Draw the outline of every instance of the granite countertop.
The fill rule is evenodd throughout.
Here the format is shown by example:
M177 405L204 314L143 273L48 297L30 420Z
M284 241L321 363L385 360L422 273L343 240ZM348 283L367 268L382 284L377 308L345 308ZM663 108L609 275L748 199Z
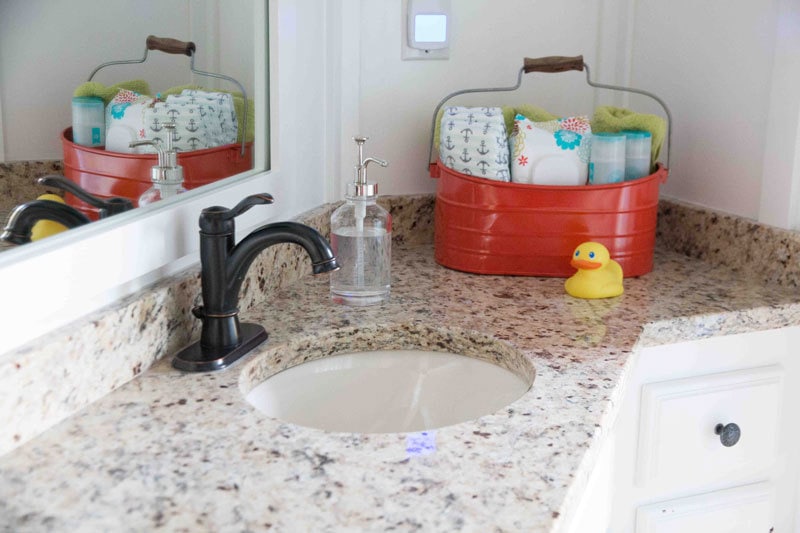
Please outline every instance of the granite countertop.
M271 338L227 371L205 374L184 374L174 370L164 358L146 372L0 459L0 531L150 531L211 531L380 530L557 531L575 510L603 437L610 429L637 347L797 324L800 319L799 291L766 284L670 251L657 250L653 273L626 281L626 294L612 300L586 301L566 296L561 279L479 276L449 270L435 264L432 245L394 247L392 298L386 306L353 309L329 302L327 276L304 278L277 292L268 304L247 313L245 319L265 325ZM537 372L532 390L496 414L429 432L426 446L417 446L414 435L328 433L267 418L244 401L243 393L264 377L306 359L348 350L421 347L457 348L485 346L486 357L507 360L522 356Z

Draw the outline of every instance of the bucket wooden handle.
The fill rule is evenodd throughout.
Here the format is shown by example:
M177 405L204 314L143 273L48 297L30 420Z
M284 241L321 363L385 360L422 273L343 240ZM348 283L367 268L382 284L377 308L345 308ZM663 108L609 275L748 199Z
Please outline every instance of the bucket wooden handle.
M147 50L157 50L171 54L182 54L191 57L196 49L195 43L188 41L182 41L171 38L159 37L151 35L146 38L146 44Z
M555 73L568 71L570 70L583 71L584 67L584 63L582 55L573 57L559 56L552 56L537 58L524 58L523 69L525 73L536 72Z

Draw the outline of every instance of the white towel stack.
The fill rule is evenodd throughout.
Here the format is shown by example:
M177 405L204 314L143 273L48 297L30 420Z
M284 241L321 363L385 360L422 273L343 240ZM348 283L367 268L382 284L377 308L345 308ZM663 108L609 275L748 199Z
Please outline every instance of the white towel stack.
M446 107L442 116L439 153L440 159L445 166L463 174L500 181L510 181L508 144L502 110L498 107Z

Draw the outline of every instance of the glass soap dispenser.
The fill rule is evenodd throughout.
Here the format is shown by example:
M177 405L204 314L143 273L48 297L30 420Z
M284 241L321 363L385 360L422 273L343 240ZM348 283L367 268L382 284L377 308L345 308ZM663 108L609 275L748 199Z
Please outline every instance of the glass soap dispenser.
M345 203L335 210L331 218L331 245L340 267L339 271L331 272L331 297L334 302L358 306L378 304L388 300L390 293L390 277L392 222L390 213L377 204L377 184L367 181L367 165L373 162L385 167L389 164L384 160L363 157L363 146L368 137L353 137L358 147L358 164L355 168L355 182L348 184Z
M158 165L151 168L151 180L153 185L139 197L138 206L145 206L166 198L175 196L186 191L183 185L183 167L177 164L177 153L172 144L175 125L174 121L163 125L167 130L165 149L159 139L136 141L130 143L130 147L149 145L154 147L158 155Z

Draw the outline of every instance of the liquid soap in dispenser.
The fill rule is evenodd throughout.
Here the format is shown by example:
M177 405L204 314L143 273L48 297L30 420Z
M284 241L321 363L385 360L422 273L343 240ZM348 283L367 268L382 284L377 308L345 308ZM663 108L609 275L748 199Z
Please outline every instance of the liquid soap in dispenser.
M358 164L355 168L355 182L348 184L345 203L333 212L331 220L331 245L340 267L339 271L331 272L331 297L334 302L358 306L378 304L387 300L390 294L390 277L392 220L389 212L377 204L377 184L367 181L367 165L373 162L385 167L389 164L384 160L363 157L363 147L367 137L354 137L358 150Z

